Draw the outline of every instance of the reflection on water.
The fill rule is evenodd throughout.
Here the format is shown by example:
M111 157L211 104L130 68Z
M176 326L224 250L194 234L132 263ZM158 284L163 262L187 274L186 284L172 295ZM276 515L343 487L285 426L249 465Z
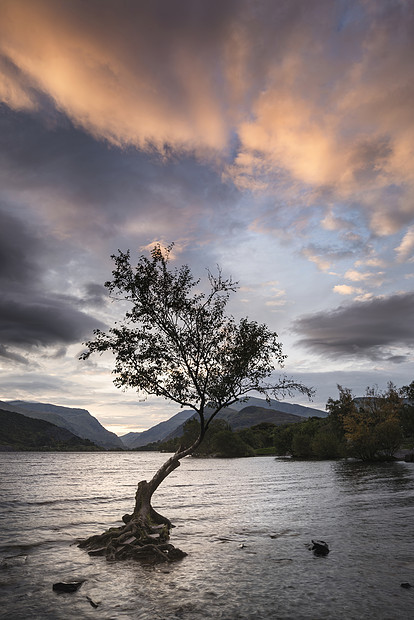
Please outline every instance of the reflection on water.
M133 563L114 564L89 556L71 543L76 539L118 524L121 515L131 510L137 481L151 476L166 456L154 453L62 454L0 453L0 561L6 559L0 572L0 584L4 602L0 617L16 620L30 618L121 618L173 620L221 619L358 619L362 618L393 619L412 617L414 591L401 588L401 582L414 582L413 510L414 506L414 464L398 463L367 465L355 462L299 462L268 457L230 460L188 459L160 486L153 505L173 521L172 542L190 554L181 563L149 569ZM51 588L54 581L87 579L76 594L58 596ZM332 553L319 559L306 548L312 537L328 541ZM99 605L95 610L87 597Z
M333 463L333 469L338 478L345 486L348 482L354 489L356 485L365 483L370 484L374 481L388 482L392 485L407 484L408 488L412 483L412 468L407 468L405 463L401 462L367 463L350 460L344 460Z

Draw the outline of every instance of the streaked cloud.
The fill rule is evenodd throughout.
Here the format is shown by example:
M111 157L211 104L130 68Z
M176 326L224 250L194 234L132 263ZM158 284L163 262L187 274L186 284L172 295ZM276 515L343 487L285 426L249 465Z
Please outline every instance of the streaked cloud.
M410 226L398 247L394 248L399 262L411 261L414 257L414 226Z
M386 360L392 363L398 363L412 359L412 347L414 343L414 293L403 294L377 298L364 302L356 302L327 311L302 316L294 322L294 330L300 337L300 344L317 353L327 356L332 359L339 358L365 357L372 360Z
M362 282L370 286L378 287L382 285L384 281L384 272L363 272L353 269L351 269L346 272L344 276L345 278L354 282Z
M371 1L342 4L320 0L310 4L299 0L277 3L264 0L257 11L247 0L205 3L197 0L163 3L116 2L45 0L3 0L0 10L0 34L3 69L0 90L4 103L14 109L49 115L53 106L94 137L125 148L130 144L150 153L155 150L164 158L184 151L212 161L221 160L222 173L243 191L271 191L282 179L287 198L295 182L314 192L313 202L326 193L322 226L332 231L349 227L351 222L331 209L333 199L339 201L363 217L377 235L393 234L414 220L411 197L414 187L413 141L414 127L410 104L414 94L412 75L412 38L414 18L409 4L402 1L384 4ZM239 143L234 152L234 135Z

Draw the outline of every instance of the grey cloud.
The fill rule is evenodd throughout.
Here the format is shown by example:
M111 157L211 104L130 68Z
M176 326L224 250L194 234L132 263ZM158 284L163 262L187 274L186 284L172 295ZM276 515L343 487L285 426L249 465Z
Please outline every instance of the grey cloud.
M3 344L20 347L47 346L59 344L68 344L78 342L92 332L93 328L102 327L102 323L87 314L76 309L75 304L77 300L73 300L73 306L69 303L68 298L61 298L51 295L47 297L38 297L32 300L26 299L21 300L2 298L0 302L0 339Z
M293 323L293 331L301 336L300 343L312 351L333 359L346 357L351 358L365 357L374 360L386 360L392 363L400 363L409 360L408 353L397 354L391 350L395 347L410 350L414 343L414 292L394 295L384 298L376 298L366 302L358 302L345 306L341 306L331 311L302 316Z
M70 377L56 374L55 375L36 373L35 377L28 375L25 371L26 369L21 368L21 373L17 371L9 374L5 374L0 377L0 394L4 395L0 397L1 400L16 399L21 397L26 400L32 400L43 399L45 394L53 395L63 404L66 395L75 394L78 387L75 382L71 382ZM33 364L31 359L30 364Z
M319 245L320 244L310 243L301 250L302 255L308 256L310 255L316 257L321 260L326 260L331 262L348 259L352 257L355 251L355 248L363 247L363 241L358 239L357 241L354 241L345 248L336 247ZM349 247L350 245L355 247Z
M15 352L11 351L5 346L2 344L0 344L0 357L19 364L28 365L29 361L23 356Z
M0 355L14 362L25 363L25 358L21 356L19 351L39 347L61 346L79 342L91 333L93 328L102 326L101 322L81 310L84 300L73 295L61 295L53 291L46 292L48 285L45 277L47 266L55 270L63 262L53 243L46 235L41 239L39 234L19 219L4 210L0 210L0 283L2 290L0 301ZM87 299L96 305L102 296L102 287L90 284L86 286Z
M363 140L355 146L354 153L352 153L352 166L355 171L355 180L359 183L364 183L372 180L381 174L383 168L392 152L392 147L389 138L381 137L370 138Z
M84 287L85 291L85 295L83 299L83 303L88 306L103 307L108 300L108 292L106 288L102 285L94 283L86 283Z
M97 141L74 126L61 114L51 128L40 118L0 108L0 175L3 191L16 202L25 204L29 210L36 210L52 222L65 234L77 232L71 241L95 246L117 235L127 236L130 232L144 244L154 238L154 230L176 229L175 237L192 222L195 228L200 211L205 214L234 205L239 192L230 184L223 183L219 172L212 166L203 164L191 157L171 158L163 162L158 154L144 153L132 148L118 149Z
M0 281L3 287L12 288L19 285L32 285L39 277L39 268L34 257L39 253L41 244L40 241L33 232L31 234L25 224L16 218L5 212L0 209Z

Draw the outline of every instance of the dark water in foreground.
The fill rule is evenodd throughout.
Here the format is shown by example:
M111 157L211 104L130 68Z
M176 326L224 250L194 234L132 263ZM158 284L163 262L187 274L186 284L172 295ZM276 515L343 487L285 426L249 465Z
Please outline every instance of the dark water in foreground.
M0 569L0 617L14 619L126 618L159 620L238 619L398 619L414 617L414 588L402 589L401 582L414 583L414 464L397 463L371 466L350 462L292 462L271 457L230 460L187 460L165 481L155 497L154 506L175 523L171 542L190 554L181 563L149 569L134 563L108 563L104 558L92 558L71 543L76 539L118 524L121 515L131 510L137 480L149 477L166 457L155 453L89 453L77 454L49 453L1 453L0 460L0 562L10 556ZM55 581L87 579L77 593L59 595L51 590ZM326 557L317 558L306 547L312 537L328 541L332 552ZM95 610L86 596L100 604Z

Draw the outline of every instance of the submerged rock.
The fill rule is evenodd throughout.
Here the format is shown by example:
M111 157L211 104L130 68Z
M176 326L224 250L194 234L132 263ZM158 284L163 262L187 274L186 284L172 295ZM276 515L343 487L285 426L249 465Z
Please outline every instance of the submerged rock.
M53 590L57 592L61 592L72 593L78 590L84 582L86 580L81 580L83 581L75 582L58 582L54 584L53 585Z

